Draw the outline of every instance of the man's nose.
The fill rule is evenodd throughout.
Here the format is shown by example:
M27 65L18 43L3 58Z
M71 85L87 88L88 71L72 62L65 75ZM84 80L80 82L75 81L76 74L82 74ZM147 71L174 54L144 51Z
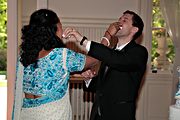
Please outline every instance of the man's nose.
M124 21L119 20L121 21L117 21L119 22L119 26L122 26L123 22Z

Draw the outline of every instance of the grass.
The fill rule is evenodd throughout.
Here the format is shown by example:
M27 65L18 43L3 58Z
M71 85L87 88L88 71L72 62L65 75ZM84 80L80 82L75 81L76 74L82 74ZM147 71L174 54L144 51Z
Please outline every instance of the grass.
M6 75L7 73L7 71L0 71L0 75Z

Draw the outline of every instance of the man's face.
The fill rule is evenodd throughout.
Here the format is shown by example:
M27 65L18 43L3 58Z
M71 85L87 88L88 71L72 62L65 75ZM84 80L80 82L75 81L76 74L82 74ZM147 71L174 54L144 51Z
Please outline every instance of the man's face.
M116 36L119 37L126 37L130 35L131 35L133 26L132 25L132 19L133 15L129 14L125 14L121 16L118 21L120 24L121 29L117 32Z

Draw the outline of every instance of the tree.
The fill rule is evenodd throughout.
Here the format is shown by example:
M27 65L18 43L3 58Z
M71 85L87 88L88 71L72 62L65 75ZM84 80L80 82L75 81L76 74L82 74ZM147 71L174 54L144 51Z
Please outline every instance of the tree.
M6 56L7 42L7 0L0 0L0 70L6 70L6 58L7 54Z
M157 43L157 38L160 36L165 36L167 41L168 48L168 52L166 53L167 59L168 57L169 62L173 63L173 60L175 55L174 50L174 46L172 41L169 36L169 35L166 31L166 26L165 21L162 14L160 7L160 0L153 0L152 18L152 29L153 27L152 34L152 42L151 59L152 63L159 55L157 52L158 42Z

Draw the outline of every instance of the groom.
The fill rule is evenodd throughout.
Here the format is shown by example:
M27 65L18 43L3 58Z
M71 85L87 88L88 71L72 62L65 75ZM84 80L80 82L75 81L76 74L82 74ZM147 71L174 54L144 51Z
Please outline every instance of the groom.
M136 100L138 95L138 91L144 74L145 73L148 56L148 53L146 48L136 43L135 41L138 37L142 35L144 25L142 20L137 14L132 11L127 10L123 14L119 19L117 23L112 23L105 33L104 37L102 38L102 42L104 45L91 41L84 40L80 42L84 47L88 48L89 44L88 56L89 55L101 61L102 61L97 77L89 70L81 74L86 78L89 78L94 77L90 82L90 84L86 90L95 91L96 95L95 97L95 101L93 105L91 113L90 120L135 120L136 110ZM114 50L107 47L110 39L115 36L119 40Z
M88 55L97 59L102 62L97 77L89 70L81 74L86 78L90 78L93 77L89 85L87 89L90 90L95 91L96 95L95 97L95 101L93 105L91 113L90 120L135 120L136 110L136 101L141 82L142 79L146 70L146 66L148 57L147 49L143 46L136 43L135 41L138 37L142 35L144 25L142 20L137 14L132 11L127 10L123 14L119 19L118 22L112 23L107 30L102 40L101 44L96 42L87 40L87 38L82 36L80 33L73 29L70 29L65 32L67 35L65 36L73 35L80 44L88 50ZM118 41L114 50L108 47L110 41L114 36L117 37Z

